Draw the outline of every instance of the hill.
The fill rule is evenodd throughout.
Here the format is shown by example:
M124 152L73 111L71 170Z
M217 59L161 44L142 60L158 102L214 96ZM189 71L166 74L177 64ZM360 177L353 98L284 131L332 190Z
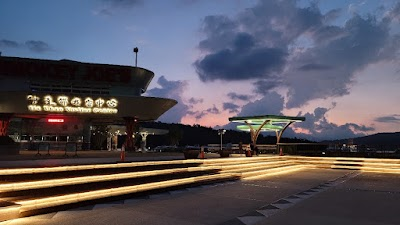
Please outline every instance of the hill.
M378 145L387 146L399 146L400 144L400 132L396 132L392 133L379 133L362 137L355 138L351 139L344 139L332 141L324 141L324 143L348 143L352 141L354 145L355 144L359 145L380 146Z
M221 140L217 130L210 127L201 126L197 124L193 125L175 124L164 123L158 122L142 122L140 125L143 127L169 130L169 133L166 135L151 135L147 137L147 145L151 147L162 145L178 145L182 146L191 145L197 145L218 144ZM243 143L250 143L250 133L241 131L231 130L227 130L222 139L223 144L230 143L239 143L240 141ZM260 134L257 141L258 144L276 144L276 138L274 133L270 133L273 135L264 135ZM299 142L312 142L307 140L294 138L282 138L282 142L290 143Z

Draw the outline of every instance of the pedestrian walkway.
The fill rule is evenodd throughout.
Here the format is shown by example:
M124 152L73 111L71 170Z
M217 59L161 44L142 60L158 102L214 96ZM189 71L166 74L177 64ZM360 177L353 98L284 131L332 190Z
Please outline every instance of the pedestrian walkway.
M249 225L256 224L260 225L303 224L339 224L343 225L358 224L375 225L380 224L389 225L400 224L400 217L397 211L400 207L399 175L392 167L399 163L391 162L391 170L371 170L373 160L349 164L341 159L334 159L329 162L318 158L297 158L302 163L318 163L317 167L311 167L285 174L280 174L248 180L232 181L166 191L120 199L116 201L93 204L78 208L0 222L1 225L42 224L42 225L59 224L71 225L78 224L164 224L225 225L232 224ZM20 162L22 166L33 165L40 166L54 164L68 164L68 160L84 163L93 163L97 160L101 163L112 163L118 161L118 154L112 153L104 153L114 155L106 157L87 157L81 156L77 157L40 159L32 158L28 160L17 158L7 161L3 158L0 163L15 163ZM144 153L140 156L128 155L127 160L145 160L148 154L158 160L170 158L182 159L183 155L150 155L151 153ZM224 161L230 159L222 159L220 164L226 166ZM234 170L236 165L230 165L229 169ZM339 160L341 167L337 167ZM378 166L385 166L381 162ZM374 172L365 172L369 170Z
M119 151L78 151L77 156L73 154L66 156L64 151L53 151L50 151L50 155L37 155L37 151L20 151L20 155L0 156L0 168L13 168L36 167L47 167L56 166L73 165L96 164L112 163L121 162ZM125 162L147 161L170 160L184 159L183 153L156 153L152 152L146 153L126 152Z

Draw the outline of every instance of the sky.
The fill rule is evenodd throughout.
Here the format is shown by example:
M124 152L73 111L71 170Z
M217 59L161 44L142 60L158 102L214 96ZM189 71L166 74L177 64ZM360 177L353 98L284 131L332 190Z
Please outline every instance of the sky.
M228 118L236 116L275 115L304 116L307 121L293 125L285 131L285 136L321 140L350 138L384 132L400 132L400 0L316 0L310 1L278 0L42 0L0 0L0 51L6 56L59 60L66 59L84 62L135 66L134 47L138 47L138 66L153 71L156 75L144 96L165 97L177 100L178 104L158 119L163 122L193 124L216 128L235 129L236 124L230 124Z

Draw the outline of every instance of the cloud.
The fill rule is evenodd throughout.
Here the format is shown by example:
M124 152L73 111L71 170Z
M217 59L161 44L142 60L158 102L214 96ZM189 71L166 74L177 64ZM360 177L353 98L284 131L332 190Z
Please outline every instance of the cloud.
M392 115L380 117L375 118L376 123L377 122L386 123L400 123L400 116L399 114L396 114Z
M328 65L317 64L309 63L311 64L306 64L298 68L299 70L304 71L309 71L316 70L321 71L334 69L332 67Z
M247 95L237 94L234 92L230 92L229 94L228 92L228 97L233 100L237 100L248 101L253 97L251 95Z
M389 18L394 21L399 22L400 22L400 2L399 2L391 9L393 10L390 10L388 14L388 18Z
M239 111L240 106L233 103L228 102L224 102L226 103L223 103L223 110L228 110L229 113L238 113Z
M201 98L197 99L193 97L188 100L190 104L194 105L195 104L203 103L204 100Z
M33 40L25 42L25 44L28 48L29 49L34 52L41 53L51 51L51 50L50 46L46 43L42 41L31 41Z
M236 15L230 17L223 15L211 15L204 18L201 30L205 37L197 45L203 54L193 64L200 79L204 82L219 80L233 81L238 80L247 80L252 81L257 94L267 94L275 88L284 87L288 97L285 107L290 108L300 107L315 99L325 99L329 97L340 97L350 93L356 72L365 68L370 64L385 60L392 60L399 56L400 42L400 35L393 30L391 25L398 17L400 9L400 3L396 4L385 16L379 15L373 15L361 16L355 13L343 24L335 23L344 9L334 9L322 14L317 3L311 3L306 7L299 7L295 1L287 0L274 1L270 0L260 0L258 3Z
M143 0L101 0L104 2L107 4L108 4L113 7L124 8L128 8L135 7L135 6L143 4Z
M203 81L213 81L218 79L223 80L244 80L249 78L249 74L253 78L261 78L271 73L280 72L285 64L285 58L287 54L284 49L263 47L265 48L256 48L252 49L239 46L236 46L232 49L225 49L206 56L202 59L195 62L196 71L199 75L199 78Z
M213 107L207 109L202 111L191 112L191 115L194 115L197 120L198 120L209 114L219 114L220 112L220 111L214 104Z
M270 93L270 91L282 85L282 80L281 80L278 78L271 78L273 77L266 79L261 79L253 83L253 84L255 87L255 92L262 95L266 95L266 94Z
M100 1L104 4L103 5L100 9L94 11L95 14L99 14L103 15L110 16L114 15L117 11L122 10L131 9L137 6L140 6L144 4L144 1L142 0L102 0Z
M386 23L377 21L375 18L364 18L356 15L347 21L344 27L340 28L345 35L340 36L340 38L335 39L321 45L317 45L298 55L291 61L292 67L287 71L286 82L289 87L289 99L287 105L289 108L302 106L307 102L314 99L331 97L332 96L342 96L348 94L352 85L352 79L356 71L361 70L371 63L386 59L392 55L389 51L396 51L400 48L393 45L394 49L385 49L386 45L391 44L394 40L394 36L389 36L389 29ZM304 68L299 70L299 66L294 67L294 65L306 65L312 63L327 66L335 69L319 70L304 70ZM320 38L317 29L313 34ZM317 85L309 85L317 81Z
M157 97L170 98L178 101L178 104L164 114L158 119L161 121L171 123L180 123L182 118L187 114L190 113L190 107L184 103L182 95L187 88L188 84L186 81L168 81L163 75L157 80L157 84L160 85L160 88L154 88L146 92L148 96Z
M284 98L276 92L272 92L267 95L266 95L262 98L253 102L250 102L242 107L241 111L238 114L238 116L247 116L266 115L270 114L273 115L278 115L282 114L283 107L284 103Z
M0 47L10 48L14 48L27 49L33 52L38 53L43 53L47 52L52 51L52 48L46 43L42 41L29 40L24 43L19 43L15 41L3 39L1 40L0 41Z
M215 107L217 106L213 105L213 107L206 110L206 112L214 114L216 114L220 113L219 109Z
M1 40L0 41L0 47L15 48L21 47L20 46L20 44L14 41L3 39Z
M299 113L298 117L299 116L303 116L307 119L302 122L296 123L292 126L296 129L300 128L303 132L303 134L295 134L302 138L306 138L312 140L330 140L350 138L361 136L365 135L365 132L374 131L374 127L368 127L364 125L360 125L353 123L348 123L341 125L339 125L329 122L326 117L326 114L330 109L319 107L315 109L313 113L304 113L306 114ZM290 128L285 136L292 134L293 136L293 128Z

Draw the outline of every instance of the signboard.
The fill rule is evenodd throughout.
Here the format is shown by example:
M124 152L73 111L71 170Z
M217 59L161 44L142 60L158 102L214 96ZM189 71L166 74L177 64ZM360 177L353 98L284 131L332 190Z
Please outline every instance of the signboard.
M25 99L29 102L27 106L29 111L34 112L64 113L99 114L118 114L118 100L114 98L107 99L100 97L92 98L94 97L72 97L65 95L45 95L41 96L37 95L27 95Z
M64 123L64 119L50 118L46 120L48 121L46 122L51 123Z

